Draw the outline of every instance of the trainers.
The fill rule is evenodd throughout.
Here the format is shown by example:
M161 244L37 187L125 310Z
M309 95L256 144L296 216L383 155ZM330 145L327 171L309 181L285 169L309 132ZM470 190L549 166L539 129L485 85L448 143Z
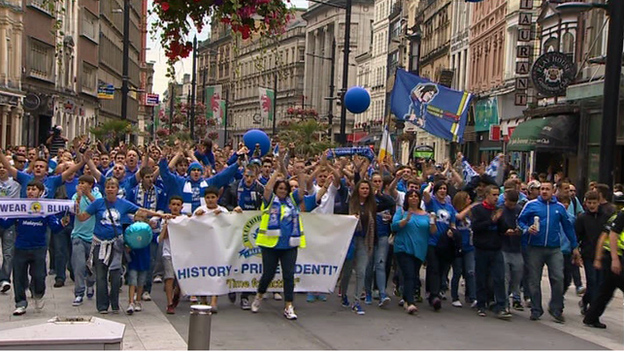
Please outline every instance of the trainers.
M88 299L92 299L94 295L94 288L92 285L91 287L87 287L87 291L86 294Z
M236 293L228 293L228 298L229 300L232 304L236 302Z
M477 312L478 316L482 317L486 317L486 315L487 315L485 310L483 309L479 309Z
M497 313L497 318L500 319L507 320L511 318L512 316L508 311L504 310L501 311Z
M242 298L241 297L240 306L242 310L250 310L251 308L251 303L250 303L248 298Z
M357 313L359 315L364 315L365 313L364 309L361 306L359 302L355 302L352 306L351 308L353 312Z
M72 303L72 306L79 306L83 304L83 297L81 296L76 296Z
M102 315L108 314L108 310L101 310L97 312L100 314L104 314Z
M166 314L175 314L175 307L172 305L168 305L166 309Z
M259 310L262 300L262 298L258 297L258 294L254 299L254 300L251 305L251 312L253 313L257 313Z
M53 286L55 288L59 288L64 286L64 281L62 280L56 280Z
M471 308L476 308L477 306L477 302L476 300L471 303Z
M1 293L5 293L10 290L11 286L11 284L10 283L6 281L2 281L2 283L0 285L0 291Z
M306 302L311 303L315 302L316 298L316 296L314 294L310 293L307 294Z
M21 307L17 307L13 312L13 315L16 316L24 315L26 312L26 307L20 306Z
M276 293L275 292L273 296L274 300L279 301L283 300L282 296L280 295L282 294Z
M368 294L366 294L365 297L365 304L367 305L371 305L372 303L372 295Z
M316 296L317 300L321 301L322 302L326 302L327 300L327 296L324 294L320 294Z
M134 313L135 309L135 305L132 303L130 303L127 308L126 310L126 314L131 315Z
M519 301L514 301L512 305L512 308L515 310L520 311L524 311L524 308L521 302Z
M576 292L577 296L583 296L585 294L586 290L587 289L583 286L579 286L581 287L576 288Z
M380 307L387 306L391 301L390 297L389 297L384 294L383 293L380 297L380 301L378 305Z
M349 300L348 300L347 296L342 296L341 301L341 306L345 308L349 308L350 306Z
M399 308L400 307L403 307L405 303L405 300L404 299L400 299L398 303Z
M284 313L284 317L289 320L295 320L297 319L297 315L295 313L293 305L287 305L289 306L285 308Z
M41 298L36 298L34 299L35 303L35 308L36 310L40 310L44 308L45 304L45 301L42 296Z
M439 297L443 300L447 300L447 299L446 295L444 291L442 291L439 293Z
M458 300L456 300L452 302L452 306L455 307L461 308L463 306L461 302Z
M552 317L555 322L560 324L564 324L565 323L565 319L563 315L560 313L555 313L551 310L549 308L549 313Z
M146 291L142 293L141 299L144 301L150 301L152 300L149 292Z
M140 301L137 301L135 304L135 306L134 311L137 312L141 312L142 310L142 305Z
M158 284L163 283L163 278L159 275L158 275L154 277L153 282L153 283Z
M413 304L411 305L409 305L406 310L409 315L410 313L410 315L418 312L418 307Z
M435 311L437 311L441 309L441 302L440 298L437 297L432 300L432 305Z

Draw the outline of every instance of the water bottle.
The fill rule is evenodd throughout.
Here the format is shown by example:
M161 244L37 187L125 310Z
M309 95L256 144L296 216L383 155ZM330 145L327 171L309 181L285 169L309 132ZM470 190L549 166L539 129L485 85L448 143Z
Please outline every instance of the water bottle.
M436 216L435 212L431 212L430 215L430 225L434 225L436 221Z
M535 229L535 230L539 232L540 228L539 230L540 225L539 220L540 220L538 216L536 216L534 217L534 221L533 225Z

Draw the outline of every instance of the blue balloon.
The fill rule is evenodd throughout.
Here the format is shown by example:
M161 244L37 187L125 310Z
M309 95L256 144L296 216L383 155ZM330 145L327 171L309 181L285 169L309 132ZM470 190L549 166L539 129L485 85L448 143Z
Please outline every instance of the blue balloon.
M151 242L153 237L152 230L149 224L142 222L135 222L126 229L124 233L124 240L126 245L133 249L142 249L148 246Z
M370 105L371 99L369 92L365 89L361 87L356 86L349 89L346 93L344 97L344 101L346 109L353 113L357 114L362 113L366 111Z
M255 152L256 144L260 145L261 154L260 157L265 156L270 150L271 146L271 142L269 137L264 131L256 129L252 129L245 133L243 137L243 141L245 145L249 150L249 157L253 156L254 152Z

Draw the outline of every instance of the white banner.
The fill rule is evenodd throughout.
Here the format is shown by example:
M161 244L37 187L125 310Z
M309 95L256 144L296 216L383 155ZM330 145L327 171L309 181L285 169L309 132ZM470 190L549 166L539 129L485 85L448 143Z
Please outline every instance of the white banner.
M235 213L215 215L211 214L189 218L185 216L176 218L170 222L169 227L173 266L180 285L187 295L221 295L231 292L256 291L262 274L261 249L254 244L260 221L260 211L247 211L242 214ZM322 292L331 293L335 287L358 220L354 216L313 214L305 213L301 215L307 243L306 248L299 249L295 273L295 292ZM268 291L283 291L283 281L279 269Z
M23 198L19 199L13 198L0 198L0 218L24 218L46 216L64 212L69 213L69 212L73 213L75 201L70 200L42 199L29 199Z

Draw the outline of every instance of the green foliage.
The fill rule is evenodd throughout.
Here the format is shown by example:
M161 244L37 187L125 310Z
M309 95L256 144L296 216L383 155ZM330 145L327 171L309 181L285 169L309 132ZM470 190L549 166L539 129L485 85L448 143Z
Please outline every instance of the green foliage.
M117 145L121 141L125 141L125 137L126 133L133 133L133 128L130 122L122 120L117 119L113 119L106 122L102 123L96 127L90 128L90 132L99 140L101 140L104 144Z
M327 124L321 123L314 119L305 120L289 123L288 126L284 126L279 133L280 140L286 145L292 143L295 145L295 151L297 155L308 157L316 155L329 148L336 147L329 139L327 135L328 128Z

